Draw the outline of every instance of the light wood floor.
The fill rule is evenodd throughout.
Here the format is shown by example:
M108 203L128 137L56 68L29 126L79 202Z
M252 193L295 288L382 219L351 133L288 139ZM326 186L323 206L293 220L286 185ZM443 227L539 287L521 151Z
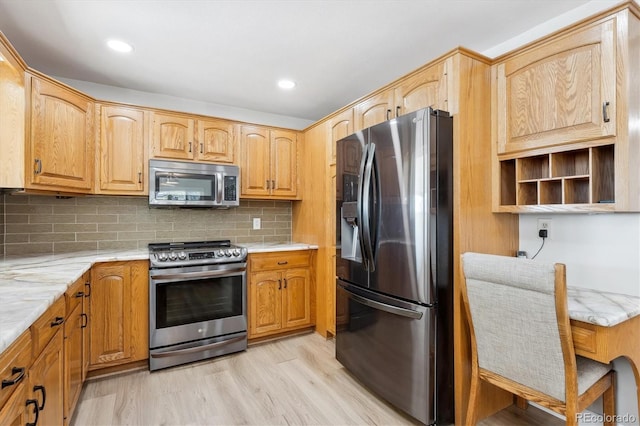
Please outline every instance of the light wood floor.
M96 425L235 425L241 424L260 425L272 424L307 425L413 425L418 423L394 409L364 388L334 359L334 343L314 333L252 346L245 352L202 362L154 372L138 371L89 381L85 385L72 422L73 426ZM482 426L555 424L565 423L534 408L524 411L511 407L482 422Z

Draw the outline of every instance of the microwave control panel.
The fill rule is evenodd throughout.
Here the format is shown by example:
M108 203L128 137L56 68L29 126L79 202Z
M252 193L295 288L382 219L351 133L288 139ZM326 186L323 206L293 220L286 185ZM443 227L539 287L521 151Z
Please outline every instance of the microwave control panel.
M237 201L237 176L224 176L224 201Z

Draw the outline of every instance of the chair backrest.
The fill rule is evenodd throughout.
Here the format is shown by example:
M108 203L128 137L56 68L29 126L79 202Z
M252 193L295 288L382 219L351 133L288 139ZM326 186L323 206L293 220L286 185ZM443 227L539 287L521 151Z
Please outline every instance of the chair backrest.
M571 373L575 381L575 357L570 340L570 329L566 303L565 265L509 257L466 252L462 257L465 280L462 287L464 300L468 307L472 329L472 346L474 339L479 367L544 393L565 402L566 373ZM569 363L570 371L565 372L565 361Z

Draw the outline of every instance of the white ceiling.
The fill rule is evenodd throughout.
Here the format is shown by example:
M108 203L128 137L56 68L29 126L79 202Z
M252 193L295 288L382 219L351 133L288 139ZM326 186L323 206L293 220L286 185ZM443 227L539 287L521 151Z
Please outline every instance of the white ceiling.
M0 28L31 67L50 75L225 105L314 121L458 46L482 52L556 16L585 4L587 0L205 0L160 1L156 0L0 0ZM114 53L104 46L108 38L118 38L134 44L135 51L129 55ZM276 80L284 77L296 80L297 88L286 92L276 87Z

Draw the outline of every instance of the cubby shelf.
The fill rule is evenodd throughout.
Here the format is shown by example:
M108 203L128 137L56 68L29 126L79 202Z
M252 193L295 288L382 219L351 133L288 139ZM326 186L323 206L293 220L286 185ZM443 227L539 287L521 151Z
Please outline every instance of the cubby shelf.
M499 177L500 181L499 212L582 211L613 211L615 199L614 144L605 145L544 154L499 160Z

